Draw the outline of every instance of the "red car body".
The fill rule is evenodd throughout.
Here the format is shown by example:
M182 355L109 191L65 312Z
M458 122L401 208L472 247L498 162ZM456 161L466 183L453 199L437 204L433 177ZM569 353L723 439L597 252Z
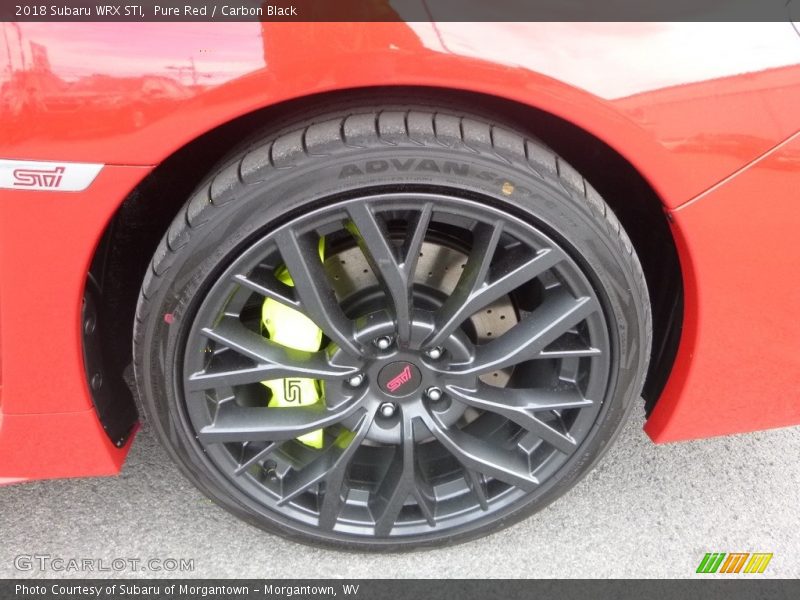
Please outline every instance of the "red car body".
M117 209L152 171L187 144L226 123L265 108L322 94L391 88L451 90L507 100L560 118L613 149L646 181L660 201L680 258L684 309L679 345L667 381L647 419L645 431L657 443L800 424L800 284L800 247L795 240L800 227L800 41L789 23L735 24L492 24L398 23L48 23L4 23L0 55L0 159L102 164L98 177L83 191L0 189L0 482L58 477L104 475L118 472L132 441L118 448L105 433L91 399L83 364L80 314L86 275L99 242Z

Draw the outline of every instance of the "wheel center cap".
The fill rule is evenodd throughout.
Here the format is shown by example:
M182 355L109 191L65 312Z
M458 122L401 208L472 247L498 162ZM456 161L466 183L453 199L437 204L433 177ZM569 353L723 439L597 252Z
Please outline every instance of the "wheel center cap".
M412 363L405 361L397 361L389 364L382 368L378 376L378 384L381 390L388 395L396 397L401 397L406 396L418 389L422 381L422 377L418 368Z

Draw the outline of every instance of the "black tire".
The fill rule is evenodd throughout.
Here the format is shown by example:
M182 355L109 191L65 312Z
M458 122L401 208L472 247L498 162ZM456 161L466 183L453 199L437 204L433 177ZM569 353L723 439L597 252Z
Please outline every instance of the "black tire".
M628 237L602 198L575 170L538 141L480 118L416 108L383 110L369 108L313 119L262 139L233 155L201 185L176 217L157 250L144 281L137 309L134 338L134 364L137 384L147 416L171 456L199 489L230 512L265 530L301 542L342 548L391 551L459 542L479 537L525 518L565 493L593 466L615 438L641 389L650 356L651 310L643 272ZM529 454L531 472L547 474L524 494L497 477L464 466L463 480L485 506L473 517L455 517L419 524L412 519L415 499L397 509L399 513L380 537L358 528L341 528L337 511L333 529L322 530L290 501L285 510L269 504L268 485L246 471L246 485L231 474L228 455L251 456L255 442L222 444L203 441L185 387L197 349L187 342L200 339L201 313L211 311L226 269L263 239L345 202L370 202L381 193L401 204L415 194L434 207L465 215L451 217L466 222L489 210L487 218L508 219L511 227L530 227L533 236L544 236L566 254L564 270L532 280L543 295L552 281L557 289L585 286L598 311L560 335L587 341L604 358L547 358L548 375L561 383L565 361L572 361L576 389L597 372L604 390L583 422L583 407L548 411L545 415L554 428L575 442L574 451L553 450L541 440ZM523 322L525 298L532 288L523 286L508 294L518 324ZM508 368L515 379L538 378L530 361ZM221 391L203 391L212 419L219 411ZM517 428L513 418L505 426L510 440L522 440L533 432ZM526 233L513 233L499 252L510 253ZM363 397L389 393L369 379ZM545 447L552 472L532 461ZM209 341L203 350L229 352L225 347ZM320 507L327 485L318 484L315 492ZM338 509L350 500L337 489ZM442 439L451 440L450 428L467 427L451 423ZM470 339L463 327L451 335ZM417 449L412 419L410 445ZM522 456L515 441L508 452ZM400 449L391 448L392 466ZM389 206L380 213L388 224ZM435 225L444 232L451 221Z

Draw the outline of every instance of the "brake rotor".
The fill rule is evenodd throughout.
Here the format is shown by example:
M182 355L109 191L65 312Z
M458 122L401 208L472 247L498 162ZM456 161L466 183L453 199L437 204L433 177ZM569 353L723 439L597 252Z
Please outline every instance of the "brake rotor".
M414 283L438 290L445 297L451 295L459 280L467 260L467 255L460 251L444 245L432 242L424 242L422 247L414 275ZM358 291L380 285L361 249L352 247L331 255L326 259L324 264L338 299L342 301ZM518 318L510 297L506 295L471 316L468 321L473 332L475 344L482 344L502 335L518 323ZM507 385L512 372L512 367L483 374L480 378L484 383L501 387Z

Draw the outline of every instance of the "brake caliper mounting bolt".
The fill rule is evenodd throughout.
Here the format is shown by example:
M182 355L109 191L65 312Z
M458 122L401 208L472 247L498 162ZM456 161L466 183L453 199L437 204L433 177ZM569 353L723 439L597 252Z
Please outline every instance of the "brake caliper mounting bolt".
M426 355L430 358L434 360L437 360L441 357L443 353L441 348L439 347L435 347L426 351Z
M359 387L364 380L364 374L358 373L349 378L348 384L353 387Z
M443 396L442 390L438 387L433 386L427 389L425 393L429 400L436 402L440 400Z
M387 418L391 418L395 414L396 410L396 404L389 402L385 402L380 405L379 410L382 417Z
M381 336L374 341L374 343L379 349L384 350L388 349L392 343L392 338L388 336Z

